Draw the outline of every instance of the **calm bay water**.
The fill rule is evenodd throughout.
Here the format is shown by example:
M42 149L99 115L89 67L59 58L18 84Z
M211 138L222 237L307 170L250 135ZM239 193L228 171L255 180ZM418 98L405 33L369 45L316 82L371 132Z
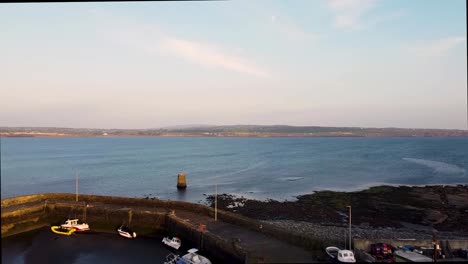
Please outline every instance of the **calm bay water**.
M99 263L163 263L167 255L171 253L161 242L162 237L152 238L140 237L134 240L130 240L122 237L117 234L99 233L95 233L75 234L71 236L64 236L53 234L48 227L24 233L2 239L2 263L15 264L41 264L45 263L52 264L56 263L59 264L65 263L76 264Z
M261 199L291 199L297 195L325 189L350 191L380 184L401 184L408 185L468 183L468 138L211 138L111 137L107 138L1 138L1 198L44 192L75 192L75 171L79 173L79 193L139 197L149 195L165 199L177 199L197 202L205 199L204 194L212 194L217 180L219 193L231 193ZM179 172L187 173L188 190L180 194L176 188L176 179Z

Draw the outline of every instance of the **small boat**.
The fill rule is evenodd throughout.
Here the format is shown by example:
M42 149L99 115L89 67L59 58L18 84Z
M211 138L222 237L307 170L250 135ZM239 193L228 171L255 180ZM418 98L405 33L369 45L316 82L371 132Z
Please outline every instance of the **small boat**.
M173 253L170 253L167 257L166 255L166 260L163 264L211 264L211 261L207 259L207 258L195 253L199 250L194 248L189 250L187 254L181 257L180 256Z
M421 254L411 251L402 249L404 250L396 250L394 253L396 262L432 262L432 258L430 258Z
M61 227L68 228L73 228L76 230L74 231L81 232L86 231L90 229L88 224L86 223L78 224L79 219L75 219L71 220L69 219L64 223L66 224L62 224Z
M191 249L187 251L189 252L186 255L182 256L182 259L185 263L190 264L200 263L201 264L211 264L211 261L207 258L203 256L196 253L197 251L198 253L198 249L194 248Z
M176 264L181 263L183 264L182 259L177 255L173 253L170 253L170 254L166 256L166 262L165 260L164 264Z
M334 260L334 261L342 263L354 263L356 262L353 252L349 250L342 250L337 247L327 247L325 250L328 256Z
M61 226L52 226L51 228L52 232L57 233L55 234L65 235L69 236L75 232L75 229L73 228L65 228Z
M164 237L162 241L165 244L177 250L180 248L181 244L181 240L179 238L175 237L174 237L171 239L167 238L169 237Z
M127 238L136 238L137 234L131 230L128 226L122 225L117 229L117 231L119 234L120 235Z

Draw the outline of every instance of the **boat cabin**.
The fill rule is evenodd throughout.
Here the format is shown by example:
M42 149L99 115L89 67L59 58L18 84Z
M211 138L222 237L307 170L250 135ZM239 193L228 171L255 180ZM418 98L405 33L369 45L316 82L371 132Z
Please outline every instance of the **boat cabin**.
M355 260L353 252L349 250L339 250L338 252L337 259L341 262L355 262Z
M80 221L78 219L74 219L72 220L68 220L64 223L67 225L73 225L71 226L75 225L78 225L78 221Z

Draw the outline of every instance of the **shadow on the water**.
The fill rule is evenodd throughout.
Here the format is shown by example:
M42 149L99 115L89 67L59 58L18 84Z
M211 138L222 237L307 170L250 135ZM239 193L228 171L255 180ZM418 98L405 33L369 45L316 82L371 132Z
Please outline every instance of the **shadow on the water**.
M161 238L149 238L143 237L133 240L127 239L122 237L117 234L92 232L75 234L71 236L63 236L57 235L51 232L49 226L39 230L22 234L4 239L2 239L2 263L107 263L162 263L167 255L172 252L162 246Z
M186 190L181 190L177 191L177 200L180 201L187 201Z

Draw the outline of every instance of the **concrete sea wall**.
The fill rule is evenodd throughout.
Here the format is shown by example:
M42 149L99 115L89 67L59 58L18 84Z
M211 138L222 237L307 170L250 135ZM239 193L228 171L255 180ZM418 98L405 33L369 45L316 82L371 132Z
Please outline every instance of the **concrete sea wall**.
M210 232L204 232L196 228L175 215L168 214L166 217L165 227L172 233L187 239L191 243L197 246L198 249L202 250L209 251L213 257L220 260L224 263L244 263L248 255L248 251Z
M101 212L95 211L99 204L106 204L108 207L114 205L119 208L123 206L130 207L138 217L133 217L131 221L141 221L142 226L147 226L148 221L155 221L148 212L142 211L138 211L138 208L152 208L160 210L161 215L167 213L171 210L183 210L214 217L214 212L213 208L198 204L178 201L173 201L154 199L131 198L110 196L90 195L79 195L80 206L74 203L75 213L84 209L86 204L97 207L87 207L87 216L91 217L88 222L97 217L98 224L103 221L102 215L106 215L105 222L109 225L116 225L122 223L122 219L126 219L124 215L124 211L116 213L115 209L108 209ZM234 224L255 231L259 231L265 234L298 246L313 250L317 250L321 249L326 245L336 243L336 241L327 241L297 233L290 232L267 223L261 223L253 219L222 210L218 210L218 219L228 223ZM75 195L67 193L51 193L47 194L39 194L29 195L5 199L1 201L2 213L2 221L4 218L3 208L8 207L20 206L26 204L37 204L35 211L37 217L41 216L42 218L37 219L37 225L44 223L50 223L50 220L57 221L64 221L60 217L67 217L71 213L65 209L61 209L60 205L55 204L53 208L51 201L67 201L73 204L75 200ZM29 220L31 222L31 213L23 210L30 210L28 209L22 209L17 212L21 217L15 218L5 215L11 223L15 223L22 217ZM165 225L159 222L153 223L149 226L153 229L161 228ZM46 218L38 211L48 209ZM60 214L54 215L52 208L60 210ZM9 235L10 232L5 233L2 226L2 236ZM62 206L69 208L72 204Z
M5 199L1 201L2 211L1 215L2 221L2 238L47 226L61 224L66 218L78 218L89 223L94 231L114 232L117 227L124 222L129 223L137 234L146 236L168 234L177 234L185 241L203 251L210 253L210 259L216 263L244 263L248 252L239 248L222 238L207 231L202 231L193 225L176 216L171 214L172 210L176 209L205 214L210 214L210 208L188 203L157 200L149 200L132 198L86 195L79 195L79 202L75 202L75 194L38 194Z

